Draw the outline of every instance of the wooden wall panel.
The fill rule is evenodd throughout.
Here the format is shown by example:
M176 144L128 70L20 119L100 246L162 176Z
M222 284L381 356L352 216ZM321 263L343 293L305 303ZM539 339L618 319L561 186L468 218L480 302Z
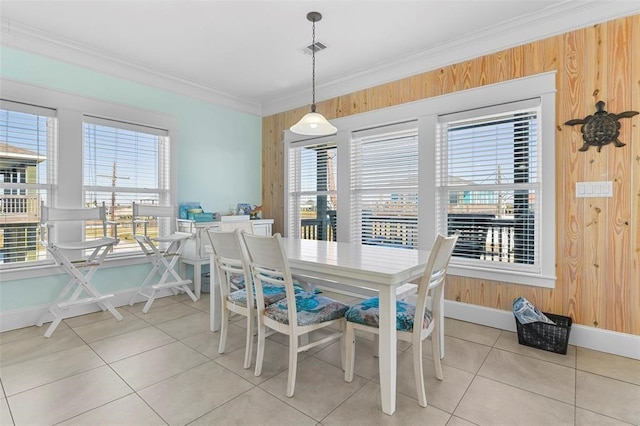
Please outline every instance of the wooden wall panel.
M584 57L583 52L585 37L584 30L579 30L564 35L564 60L563 79L565 96L560 97L557 101L562 103L563 116L557 117L557 124L563 127L562 138L559 142L566 146L557 153L561 156L564 173L556 177L563 180L557 201L563 200L564 208L564 228L557 229L557 235L565 231L564 239L566 243L564 250L564 280L565 284L562 288L562 305L561 312L573 318L578 322L582 320L580 313L576 313L576 306L581 299L579 290L585 277L584 262L585 254L580 242L584 237L583 217L582 204L576 202L573 196L574 191L568 183L582 180L580 155L577 150L582 144L579 127L564 127L562 123L571 118L584 117L581 102L584 98ZM568 146L570 155L567 155Z
M640 225L637 225L640 221L640 124L637 119L631 125L630 149L631 153L630 159L631 189L631 208L629 225L630 229L630 252L631 256L628 281L630 285L628 296L630 301L629 309L630 333L640 335ZM640 99L640 55L636 53L640 51L640 24L637 19L630 18L631 38L630 44L632 53L631 76L630 80L632 100Z
M607 231L608 237L606 266L612 269L606 278L609 282L606 300L607 307L606 328L615 330L624 327L625 320L629 315L628 295L630 286L626 275L630 267L630 227L629 222L630 218L631 182L629 148L622 148L608 149L608 162L606 166L608 178L614 182L615 197L609 199ZM608 24L607 29L609 51L607 60L608 94L607 110L613 112L625 111L627 105L631 105L631 90L632 85L630 67L631 62L630 39L630 19L620 19ZM631 121L624 118L621 122L621 135L631 135Z
M640 34L640 15L635 15L530 43L359 91L318 103L318 110L329 119L341 117L548 71L557 71L556 138L556 264L557 282L554 290L454 276L448 277L445 298L510 311L513 298L522 295L546 311L572 316L576 323L626 333L640 335L640 116L621 120L621 140L628 145L620 149L607 144L599 153L593 146L586 153L578 151L583 143L578 126L564 126L565 121L593 114L597 100L605 100L607 110L616 113L627 110L640 111ZM274 232L283 232L284 174L282 132L307 112L307 105L263 118L263 215L275 219ZM575 182L614 180L614 196L610 198L575 198Z
M587 324L598 325L606 319L606 286L603 282L605 271L600 265L607 254L606 246L607 242L606 234L608 226L608 204L606 199L598 198L581 201L583 208L583 215L585 251L583 284L582 293L582 316L579 320ZM583 72L586 84L583 89L582 102L582 110L594 112L596 101L607 98L607 74L606 70L607 58L606 40L607 34L607 24L592 26L585 29L585 57L590 58L583 66ZM606 166L609 150L598 152L594 148L584 153L584 158L579 162L583 164L582 175L577 176L578 180L587 181L596 181L609 179L601 174L606 172Z

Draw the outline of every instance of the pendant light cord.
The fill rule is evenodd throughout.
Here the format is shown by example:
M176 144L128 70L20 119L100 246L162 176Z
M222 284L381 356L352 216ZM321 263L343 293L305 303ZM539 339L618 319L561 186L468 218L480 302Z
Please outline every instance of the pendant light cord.
M315 40L315 20L313 20L312 25L312 102L311 111L314 112L316 111L315 98L315 53L316 49Z

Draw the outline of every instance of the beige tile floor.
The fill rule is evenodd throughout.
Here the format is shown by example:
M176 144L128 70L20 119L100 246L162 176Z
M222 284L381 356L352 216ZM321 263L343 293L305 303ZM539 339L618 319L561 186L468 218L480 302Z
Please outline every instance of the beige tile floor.
M405 344L399 347L397 411L394 416L385 416L380 409L377 361L372 355L372 339L366 335L357 339L355 377L352 383L344 383L338 342L311 351L300 357L295 397L285 397L288 352L284 338L269 337L262 376L254 378L252 370L242 370L245 323L236 320L231 326L225 355L217 352L219 334L208 331L208 295L195 304L182 295L158 300L146 316L141 305L119 309L125 318L119 323L108 313L96 313L65 320L50 339L43 338L44 329L33 327L0 333L0 425L267 425L369 425L386 424L409 425L640 425L640 361L574 347L564 356L520 346L514 333L449 319L445 323L444 382L435 380L429 340L425 342L425 370L429 407L423 409L417 404L414 386L411 352Z

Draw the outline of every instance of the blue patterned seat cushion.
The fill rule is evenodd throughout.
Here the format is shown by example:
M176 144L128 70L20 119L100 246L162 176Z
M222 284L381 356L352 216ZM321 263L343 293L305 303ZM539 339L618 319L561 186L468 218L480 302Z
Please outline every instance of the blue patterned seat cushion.
M343 317L349 306L322 295L314 293L301 291L296 294L296 308L298 321L298 325L302 326L324 322L336 319ZM289 324L288 311L288 300L285 298L269 306L265 310L265 315L282 324Z
M230 281L233 286L237 289L244 289L245 287L245 282L244 275L240 274L235 274L230 277ZM293 280L294 288L296 288L296 291L302 291L303 289L301 284L298 280L294 279Z
M244 275L240 274L235 274L230 277L230 281L232 285L236 287L238 289L244 289L245 287L245 280Z
M379 328L379 300L377 297L368 299L351 307L345 315L346 320L352 322L372 327ZM396 301L396 328L400 331L412 331L414 322L415 312L415 306L403 301ZM432 313L426 308L424 318L424 324L423 328L427 328L432 320Z
M266 307L286 297L286 294L284 286L278 286L270 284L263 284L263 293ZM247 293L245 288L233 292L228 295L228 299L235 304L243 306L247 306ZM254 307L256 306L255 299L255 292L254 295ZM300 291L296 287L296 292Z

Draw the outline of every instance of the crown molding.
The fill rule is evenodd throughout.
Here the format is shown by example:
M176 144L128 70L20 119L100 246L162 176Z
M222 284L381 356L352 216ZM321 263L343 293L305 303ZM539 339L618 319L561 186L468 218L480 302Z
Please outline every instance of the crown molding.
M219 91L200 83L186 80L124 59L113 54L96 49L74 41L54 36L34 28L1 18L0 23L1 30L0 43L5 46L15 48L37 54L113 76L125 79L156 88L165 90L216 105L255 115L261 116L261 107L259 103L253 100L243 98Z
M377 66L361 70L344 77L316 85L316 91L321 94L320 101L390 82L438 68L591 25L622 17L640 13L640 2L619 0L573 0L563 2L535 13L455 39L433 48L417 52ZM96 71L172 92L219 106L259 116L266 116L307 105L311 95L309 87L294 92L288 95L261 103L255 100L239 97L212 88L198 82L189 81L124 59L108 52L98 50L77 42L53 36L38 30L3 18L0 22L0 44L49 57Z
M378 66L357 72L345 77L316 85L316 102L332 98L390 82L438 68L549 37L622 17L640 13L640 2L635 1L597 0L565 2L534 14L529 15L455 39L434 48L418 52ZM308 104L311 96L310 90L306 89L262 104L262 115L267 116L292 109Z

